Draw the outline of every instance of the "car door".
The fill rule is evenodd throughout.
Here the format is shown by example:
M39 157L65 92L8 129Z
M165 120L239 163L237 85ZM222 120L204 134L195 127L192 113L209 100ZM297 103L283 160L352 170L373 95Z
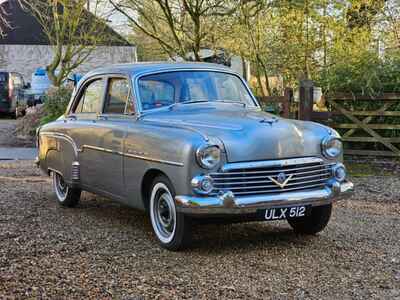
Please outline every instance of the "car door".
M102 159L102 149L98 148L102 133L98 131L97 120L102 108L106 82L104 77L95 77L86 81L77 93L69 114L66 117L66 133L73 139L79 150L80 176L80 182L84 188L88 189L103 190L107 190L102 186L101 177L108 175L99 173L101 169Z
M98 117L96 124L97 131L99 132L98 147L105 150L100 152L101 159L101 163L98 167L99 174L106 174L106 176L102 176L99 180L104 187L115 196L124 198L125 189L123 175L123 152L124 140L126 133L126 127L134 121L132 106L130 100L130 86L128 78L121 75L116 75L107 77L106 90L104 104L102 112Z

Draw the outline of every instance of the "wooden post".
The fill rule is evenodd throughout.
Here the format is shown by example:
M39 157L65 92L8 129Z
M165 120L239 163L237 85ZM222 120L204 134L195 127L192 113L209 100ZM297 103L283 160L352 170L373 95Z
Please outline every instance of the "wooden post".
M311 117L313 109L313 90L314 82L310 80L304 80L300 81L300 90L299 97L300 95L299 104L299 119L308 121L311 120Z
M282 102L282 117L287 118L291 117L290 116L290 107L293 95L293 91L291 88L287 87L284 91L284 97L285 101Z

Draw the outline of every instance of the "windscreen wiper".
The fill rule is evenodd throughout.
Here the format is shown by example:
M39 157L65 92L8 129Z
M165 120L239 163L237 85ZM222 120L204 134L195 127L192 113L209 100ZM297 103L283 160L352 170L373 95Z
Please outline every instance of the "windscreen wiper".
M208 100L190 100L192 101L188 101L176 102L166 107L170 110L177 105L182 104L191 104L198 103L211 102Z
M245 102L238 101L226 100L215 100L211 102L215 102L226 103L238 104L244 106L242 107L246 107L247 106Z

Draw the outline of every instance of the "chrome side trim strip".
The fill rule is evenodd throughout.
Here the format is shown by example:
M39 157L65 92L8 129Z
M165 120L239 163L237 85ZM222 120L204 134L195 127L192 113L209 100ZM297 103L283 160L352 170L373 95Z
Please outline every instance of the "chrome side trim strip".
M184 164L179 162L170 161L166 160L157 159L149 157L145 157L143 156L130 154L126 153L122 153L123 156L140 159L149 161L161 163L171 165L182 167L184 166Z
M280 167L300 164L315 163L323 163L323 159L315 157L308 157L304 158L299 158L279 160L257 161L250 162L230 163L226 164L222 167L222 171L228 171L238 169L249 169L253 168L272 167Z
M82 145L82 150L83 152L85 148L87 149L91 149L96 151L100 151L112 154L120 155L122 156L150 161L160 163L177 166L182 167L185 165L183 163L165 160L140 155L132 154L113 150L89 145Z
M74 141L71 137L67 135L62 133L52 132L42 132L42 130L39 134L39 136L46 136L63 139L71 144L73 148L75 156L76 157L78 156L78 152L80 152L80 151Z
M88 149L99 151L105 152L108 153L119 154L119 152L117 151L115 151L108 149L100 147L89 145L84 144L81 148L81 152L83 152L85 148Z

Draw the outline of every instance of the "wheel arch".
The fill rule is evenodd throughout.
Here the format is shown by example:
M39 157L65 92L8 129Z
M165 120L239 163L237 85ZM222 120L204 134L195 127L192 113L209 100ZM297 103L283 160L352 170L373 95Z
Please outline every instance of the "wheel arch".
M151 187L153 182L156 177L161 175L164 176L169 179L169 178L166 173L159 169L153 168L148 170L147 170L142 179L141 185L140 187L142 203L146 211L148 211L149 207L150 198L151 192Z

